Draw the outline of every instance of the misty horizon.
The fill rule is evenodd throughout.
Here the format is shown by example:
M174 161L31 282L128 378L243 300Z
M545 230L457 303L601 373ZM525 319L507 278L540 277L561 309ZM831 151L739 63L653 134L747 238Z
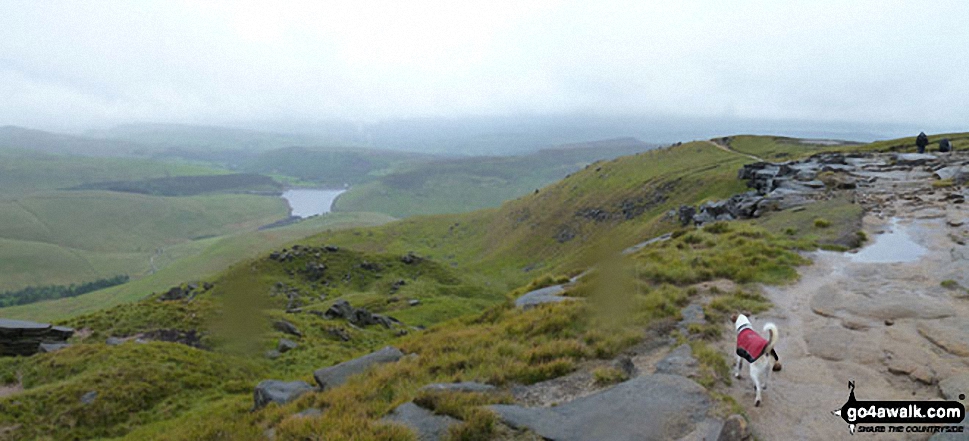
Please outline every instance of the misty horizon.
M969 110L959 105L969 94L961 73L969 63L969 30L945 24L953 17L969 15L969 5L959 2L903 2L886 6L879 2L721 5L715 1L673 5L619 2L592 6L576 2L549 1L471 5L440 2L287 3L281 6L266 2L33 3L5 2L0 22L0 124L74 133L147 123L223 126L308 134L328 124L389 125L408 122L547 118L626 119L712 122L725 136L762 127L801 133L840 133L876 137L898 136L916 129L940 132L962 130ZM680 140L667 133L645 141L671 142Z

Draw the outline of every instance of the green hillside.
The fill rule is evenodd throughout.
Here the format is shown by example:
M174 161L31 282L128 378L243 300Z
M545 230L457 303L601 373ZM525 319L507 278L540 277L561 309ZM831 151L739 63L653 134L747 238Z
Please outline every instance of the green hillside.
M648 150L653 146L634 139L618 139L542 150L531 154L516 156L460 158L426 161L408 167L402 166L372 182L353 187L339 198L334 208L339 211L371 211L387 213L396 217L405 217L419 215L467 212L479 209L499 206L502 202L527 194L558 180L595 161L633 154Z

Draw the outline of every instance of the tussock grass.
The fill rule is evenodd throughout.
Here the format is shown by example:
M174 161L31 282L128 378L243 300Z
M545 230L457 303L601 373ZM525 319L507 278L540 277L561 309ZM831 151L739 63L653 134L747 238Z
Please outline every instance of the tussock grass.
M614 384L628 380L628 375L618 368L610 366L596 368L592 373L595 383L600 386L604 386Z

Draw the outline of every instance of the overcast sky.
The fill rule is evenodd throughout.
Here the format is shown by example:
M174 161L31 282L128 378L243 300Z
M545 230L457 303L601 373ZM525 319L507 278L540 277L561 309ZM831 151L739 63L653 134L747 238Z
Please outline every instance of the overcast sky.
M215 124L262 120L379 119L403 117L569 113L630 114L922 124L963 128L969 114L969 1L641 1L637 2L541 1L338 1L216 2L194 1L0 1L0 123L42 128L98 126L141 121Z

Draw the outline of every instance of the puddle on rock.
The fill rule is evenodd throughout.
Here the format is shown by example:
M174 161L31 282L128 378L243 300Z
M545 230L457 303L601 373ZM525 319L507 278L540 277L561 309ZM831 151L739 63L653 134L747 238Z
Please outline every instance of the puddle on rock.
M889 263L912 262L917 261L928 252L926 248L912 240L909 230L912 226L899 224L897 219L893 218L887 231L874 237L874 243L863 248L859 252L850 255L851 261L865 263Z

